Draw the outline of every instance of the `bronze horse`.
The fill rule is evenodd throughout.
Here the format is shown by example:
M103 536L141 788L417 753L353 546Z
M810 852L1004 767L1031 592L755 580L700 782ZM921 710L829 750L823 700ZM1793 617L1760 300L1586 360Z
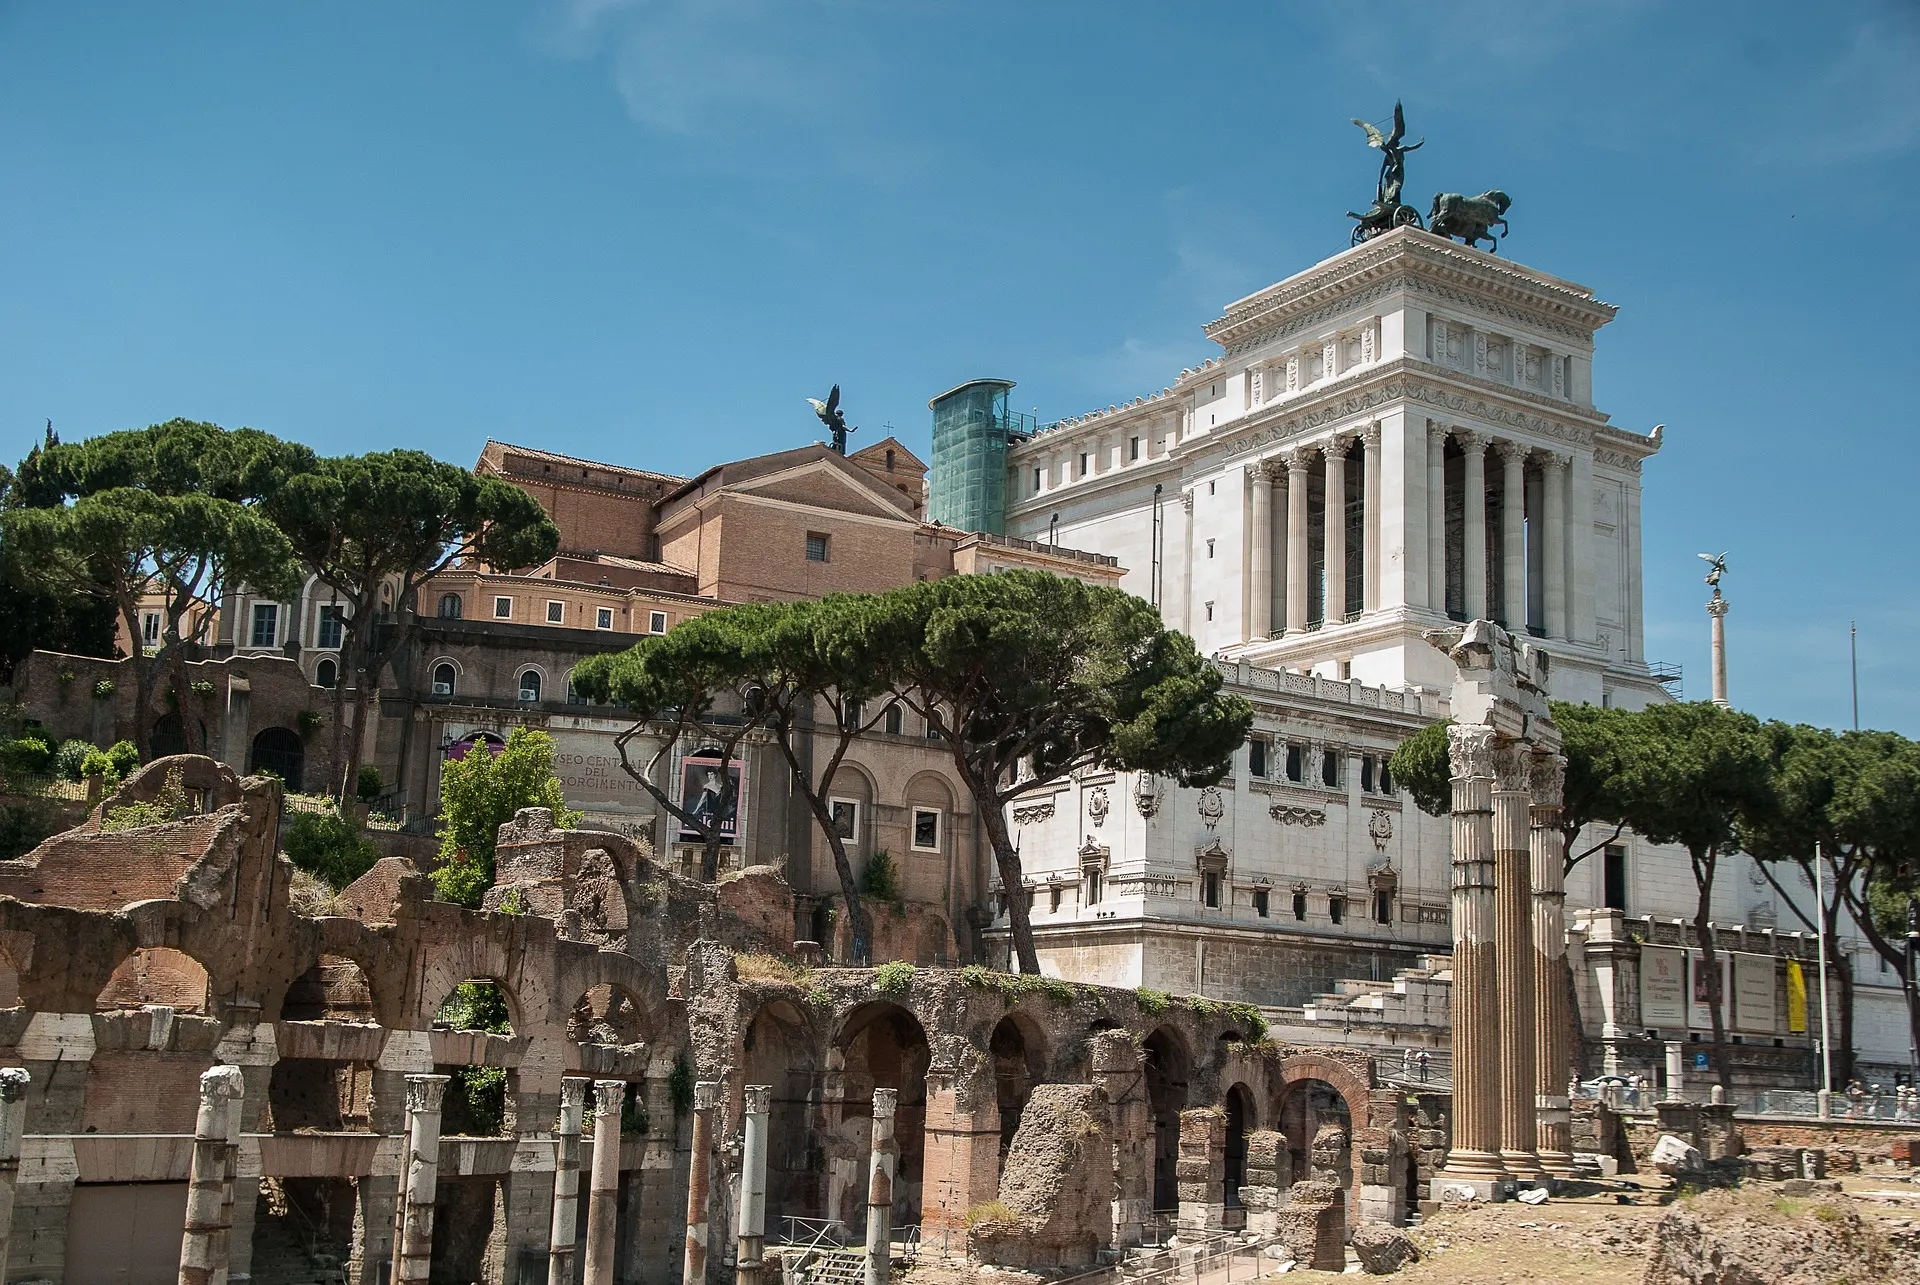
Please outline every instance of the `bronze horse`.
M1454 193L1436 193L1428 220L1429 230L1439 235L1460 238L1465 244L1477 247L1478 240L1485 239L1497 250L1498 240L1490 230L1497 225L1503 237L1509 229L1504 215L1512 203L1507 193L1494 189L1475 197Z

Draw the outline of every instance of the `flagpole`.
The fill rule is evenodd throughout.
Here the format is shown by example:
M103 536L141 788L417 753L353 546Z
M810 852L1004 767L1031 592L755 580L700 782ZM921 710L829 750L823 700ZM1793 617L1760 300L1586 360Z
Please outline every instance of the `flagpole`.
M1817 1092L1818 1114L1823 1120L1831 1117L1831 1061L1826 952L1823 858L1820 844L1816 842L1815 865L1815 881L1818 916L1816 926L1821 1022L1821 1078Z

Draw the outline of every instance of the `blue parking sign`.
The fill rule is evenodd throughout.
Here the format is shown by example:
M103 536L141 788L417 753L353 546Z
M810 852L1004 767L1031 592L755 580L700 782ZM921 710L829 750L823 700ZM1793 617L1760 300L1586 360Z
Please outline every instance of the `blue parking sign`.
M1703 1051L1693 1053L1693 1069L1698 1070L1704 1070L1708 1069L1709 1063L1709 1054Z

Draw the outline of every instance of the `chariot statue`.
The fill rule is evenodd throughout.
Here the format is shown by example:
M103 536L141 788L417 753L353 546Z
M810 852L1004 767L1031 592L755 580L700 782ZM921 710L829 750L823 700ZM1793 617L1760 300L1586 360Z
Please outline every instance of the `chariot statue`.
M1503 214L1510 208L1511 200L1505 192L1495 189L1476 196L1467 196L1457 193L1441 193L1435 195L1428 219L1428 230L1442 236L1459 238L1468 245L1477 247L1477 242L1485 238L1497 252L1498 240L1490 230L1497 225L1503 237L1509 228Z
M1348 217L1358 220L1350 242L1355 245L1399 226L1422 226L1419 211L1402 203L1401 196L1405 178L1404 155L1424 145L1424 137L1417 143L1403 147L1405 127L1402 105L1397 101L1394 108L1392 132L1384 135L1376 126L1358 118L1351 118L1366 133L1369 146L1383 152L1375 202L1365 214L1348 211Z

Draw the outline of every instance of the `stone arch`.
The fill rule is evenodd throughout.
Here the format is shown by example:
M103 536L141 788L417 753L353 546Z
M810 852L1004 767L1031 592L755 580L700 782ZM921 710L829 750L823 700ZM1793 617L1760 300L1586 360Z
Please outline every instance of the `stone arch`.
M598 982L580 995L568 1012L567 1037L571 1042L616 1045L630 1045L646 1042L655 1029L651 1014L643 997L621 982Z
M211 981L208 969L188 953L166 945L132 949L118 964L95 1000L95 1011L134 1009L149 1005L165 1005L182 1014L206 1014L212 1011Z
M150 743L153 760L187 754L191 752L186 740L185 725L177 712L168 711L155 720L150 736ZM204 746L210 744L207 727L204 719L196 719L199 725L200 743Z
M1143 1068L1154 1131L1152 1178L1153 1209L1174 1210L1179 1204L1177 1170L1179 1151L1180 1113L1188 1106L1189 1084L1193 1071L1193 1058L1184 1038L1173 1027L1163 1026L1152 1031L1142 1043Z
M1237 1082L1228 1087L1223 1103L1225 1120L1225 1157L1223 1187L1223 1205L1230 1209L1242 1207L1240 1191L1247 1179L1248 1135L1258 1129L1258 1117L1253 1094L1244 1083Z
M1346 1188L1355 1183L1354 1148L1358 1134L1369 1126L1369 1083L1347 1064L1323 1054L1298 1054L1282 1059L1272 1115L1276 1127L1286 1136L1294 1182L1309 1176L1333 1176Z
M463 977L445 990L434 1008L431 1025L436 1028L462 1031L477 1030L500 1034L515 1034L522 1030L521 1006L511 987L498 977L480 974ZM504 1032L496 1028L500 1023L506 1024Z
M826 1149L823 1145L822 1094L824 1079L820 1063L818 1031L809 1007L774 998L755 1011L743 1031L740 1083L770 1086L766 1200L766 1226L782 1229L784 1217L820 1218L826 1215Z
M248 761L250 775L268 771L280 777L289 792L299 792L305 761L305 744L297 732L288 728L275 726L262 729L252 740Z
M357 961L343 955L324 953L287 987L279 1011L281 1021L329 1021L371 1023L376 1021L373 992L367 974Z
M547 675L543 666L532 662L522 662L514 666L514 685L516 699L532 703L538 703L547 692Z
M994 1025L988 1037L988 1055L993 1069L996 1103L1000 1119L1000 1162L1003 1166L1023 1111L1035 1085L1042 1080L1048 1062L1046 1036L1032 1019L1018 1012L1009 1012Z
M441 655L432 659L426 667L429 683L429 691L433 696L449 697L458 693L463 667L458 659L450 655Z
M828 1215L856 1229L863 1220L873 1089L890 1087L898 1092L894 1134L899 1151L894 1196L895 1224L906 1225L917 1221L923 1183L927 1077L932 1053L923 1025L908 1008L890 1001L876 1001L858 1006L846 1015L831 1043L833 1094L831 1121L835 1127L828 1141Z

